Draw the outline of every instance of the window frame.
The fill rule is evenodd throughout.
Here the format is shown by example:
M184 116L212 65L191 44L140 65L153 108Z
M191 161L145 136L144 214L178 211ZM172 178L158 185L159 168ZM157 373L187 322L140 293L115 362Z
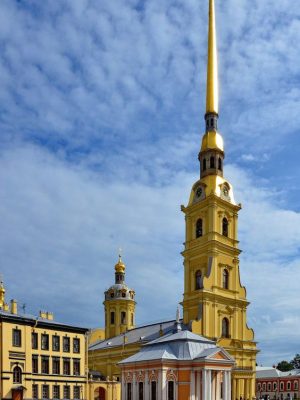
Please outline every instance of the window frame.
M22 333L21 329L17 328L13 328L12 333L12 343L13 347L22 347Z
M39 359L38 355L32 355L32 373L35 374L39 373Z
M36 332L32 332L31 340L32 348L32 349L37 350L38 350L38 333Z
M16 384L22 384L22 370L20 366L19 365L15 365L17 366L14 366L13 371L13 383Z
M64 336L63 339L63 352L66 353L70 353L70 337L66 336Z
M201 238L199 237L203 237L203 220L204 219L200 218L196 221L196 226L195 233L196 239Z
M45 400L49 400L50 398L49 393L50 395L49 386L50 385L42 385L42 399Z
M80 359L73 359L73 375L76 376L80 376L80 371L81 367L80 363Z
M151 394L150 400L157 400L157 382L154 380L151 381L150 396Z
M73 353L79 354L80 352L80 338L73 338Z
M50 373L49 357L43 356L41 358L41 373L45 375L49 375Z
M81 388L81 387L76 385L76 386L73 387L73 399L76 400L80 400ZM78 390L78 395L76 394L75 393L75 389Z
M44 333L42 334L41 335L41 350L45 350L48 351L49 349L49 334Z
M110 314L110 323L111 325L115 325L115 311L111 311Z
M70 387L69 385L64 385L63 390L63 399L65 399L69 400L71 396L71 392Z
M38 399L39 397L39 388L38 384L33 384L32 387L32 398L34 399Z
M60 346L61 342L60 340L60 336L55 334L55 335L52 336L52 351L54 351L59 352L60 350Z
M144 383L143 381L139 381L138 384L138 400L144 400Z
M52 374L55 375L60 375L60 358L58 357L53 357L52 360Z
M70 376L71 374L71 366L70 359L63 359L63 375Z
M222 323L221 328L222 328L221 337L224 338L230 338L230 322L228 318L227 317L223 317L222 319ZM226 323L226 328L225 326Z
M59 400L60 398L60 386L58 385L53 385L52 392L53 396L53 400ZM55 397L55 390L57 390L57 394L56 392L57 395Z

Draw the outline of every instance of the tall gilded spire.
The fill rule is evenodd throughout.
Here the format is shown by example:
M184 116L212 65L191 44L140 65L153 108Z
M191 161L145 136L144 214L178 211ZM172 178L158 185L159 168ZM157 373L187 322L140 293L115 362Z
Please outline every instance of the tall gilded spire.
M219 99L218 76L218 70L217 47L216 29L215 10L215 5L214 0L209 0L209 19L208 42L208 52L207 75L207 86L206 109L206 115L211 114L218 114L219 110Z

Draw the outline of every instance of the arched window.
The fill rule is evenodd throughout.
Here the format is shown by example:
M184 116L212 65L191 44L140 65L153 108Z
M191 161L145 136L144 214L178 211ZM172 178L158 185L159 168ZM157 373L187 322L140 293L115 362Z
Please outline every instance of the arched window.
M195 290L198 290L202 288L202 274L200 270L198 270L195 275L195 282L196 282L195 286Z
M215 159L212 155L210 158L210 168L215 168Z
M223 272L223 287L224 289L228 289L229 287L229 273L227 269L224 269Z
M174 390L175 388L174 381L168 381L168 400L175 400L175 390Z
M228 338L230 337L229 328L229 320L227 318L223 318L222 323L222 337Z
M206 159L204 159L203 162L203 171L205 171L207 167L206 163Z
M202 236L203 236L203 223L202 219L199 219L196 224L196 238L198 238Z
M222 170L222 160L219 156L218 161L218 168L221 172Z
M13 383L22 383L22 371L20 367L16 366L13 370Z
M228 237L228 226L229 224L227 218L224 217L222 221L222 234L227 237Z

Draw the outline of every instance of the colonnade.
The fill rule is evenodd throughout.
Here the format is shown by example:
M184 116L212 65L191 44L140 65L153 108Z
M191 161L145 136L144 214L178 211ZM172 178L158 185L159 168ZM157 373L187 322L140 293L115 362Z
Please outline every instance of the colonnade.
M191 370L190 400L220 400L221 398L224 400L231 400L231 371L226 371L207 369L200 370Z
M241 397L244 400L251 400L252 398L252 379L250 378L236 378L238 379L233 379L232 388L232 400L240 400Z

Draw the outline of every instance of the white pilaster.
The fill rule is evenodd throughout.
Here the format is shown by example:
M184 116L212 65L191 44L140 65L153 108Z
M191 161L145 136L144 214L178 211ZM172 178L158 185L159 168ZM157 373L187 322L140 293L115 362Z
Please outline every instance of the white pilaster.
M202 371L202 400L208 400L206 399L207 383L207 378L206 371L204 368Z
M199 371L197 371L197 375L196 388L197 388L196 391L196 400L201 400L201 374L200 376L201 372Z
M132 389L132 400L137 400L138 396L137 398L137 389L138 391L137 385L137 381L136 376L137 372L133 372Z
M211 370L207 370L206 372L207 374L207 380L206 378L207 383L207 387L206 398L205 400L212 400L212 372Z
M147 370L145 374L144 391L144 396L145 400L150 400L150 392L149 377L149 373Z
M162 380L161 384L162 386L161 385L162 400L167 400L167 386L166 371L164 368L162 371Z
M125 374L123 371L122 375L121 390L121 396L122 400L125 400L126 399L125 395L126 397L126 387L125 378Z
M191 400L195 400L195 371L193 370L191 370L190 383L191 381L190 386L190 398Z
M157 391L157 400L162 400L162 371L159 371L158 376L157 389L156 387Z

